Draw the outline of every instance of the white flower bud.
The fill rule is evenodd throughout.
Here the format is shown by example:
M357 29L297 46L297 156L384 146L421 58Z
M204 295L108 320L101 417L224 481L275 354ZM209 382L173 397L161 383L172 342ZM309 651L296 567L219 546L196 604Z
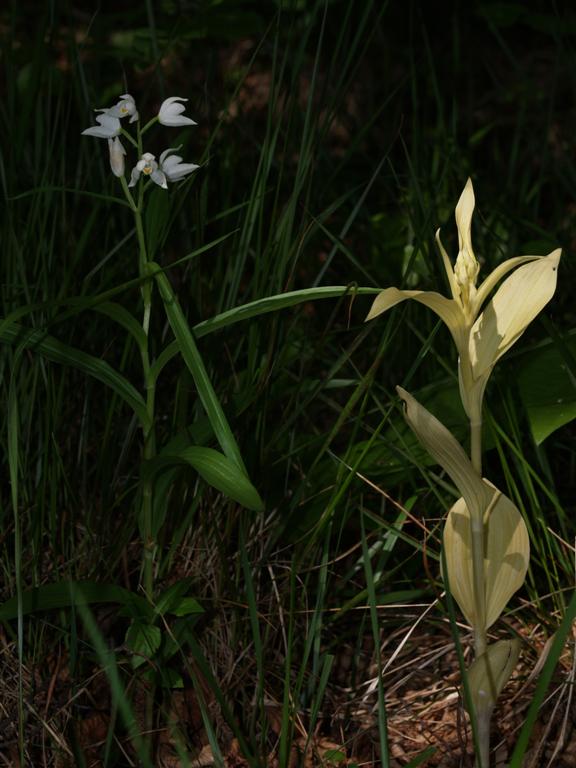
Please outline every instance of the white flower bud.
M124 176L125 168L125 159L126 152L118 136L113 139L108 139L108 143L110 156L110 163L111 169L114 175L119 178Z

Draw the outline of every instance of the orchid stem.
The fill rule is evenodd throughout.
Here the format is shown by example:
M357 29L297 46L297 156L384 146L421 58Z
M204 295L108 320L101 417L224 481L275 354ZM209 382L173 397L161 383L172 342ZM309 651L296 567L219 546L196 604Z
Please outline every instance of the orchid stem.
M152 300L152 287L151 282L145 282L142 287L142 292L144 308L142 325L146 338L146 344L141 351L142 359L144 384L146 395L146 409L148 417L148 422L143 428L143 460L147 461L153 458L155 454L154 412L155 406L155 382L150 372L149 336ZM144 541L143 548L143 571L144 589L148 599L152 601L154 582L154 555L155 545L152 532L153 502L153 494L152 481L148 479L144 481L142 505L142 524ZM140 269L141 275L147 275L148 259L140 205L135 213L136 227L140 251Z
M143 312L142 326L146 339L141 349L147 420L142 426L143 432L143 462L153 459L156 452L156 439L154 422L155 410L155 377L151 375L150 354L150 326L152 303L152 281L148 280L142 284ZM142 571L144 590L147 599L152 605L154 597L154 580L156 543L153 532L153 483L151 478L147 478L143 481L141 531L143 538ZM142 215L143 205L143 184L140 180L138 200L134 215L139 248L139 270L141 278L149 275L149 255L147 249ZM154 717L154 686L152 682L147 692L145 710L145 729L148 734L153 733Z
M475 657L479 658L487 650L486 613L484 559L485 554L484 550L485 516L481 520L471 519L471 534L473 579L474 597L477 608L477 624L474 628L474 643ZM477 757L476 768L489 768L490 732L490 717L476 716L476 731L479 753ZM470 420L470 448L471 462L474 470L482 477L482 420L480 415ZM499 494L496 494L485 515L490 515L491 509L496 502Z
M475 470L479 476L482 476L482 419L475 419L470 421L471 454L471 462Z

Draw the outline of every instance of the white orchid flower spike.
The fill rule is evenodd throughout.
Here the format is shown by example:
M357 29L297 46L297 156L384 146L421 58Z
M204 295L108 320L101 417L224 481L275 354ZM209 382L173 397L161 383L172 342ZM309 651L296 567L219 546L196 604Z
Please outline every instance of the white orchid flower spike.
M185 106L178 102L187 102L189 99L178 97L170 97L163 102L158 113L158 119L161 124L172 127L198 124L193 120L181 114L185 111Z
M455 210L459 242L458 256L453 267L437 232L436 238L442 257L452 296L451 300L435 292L416 290L400 290L394 287L383 290L375 299L366 320L371 320L406 299L413 299L429 307L440 317L449 328L459 353L459 377L461 397L466 411L472 423L480 423L484 389L495 363L518 339L529 324L550 300L555 292L561 249L557 249L546 256L522 256L509 259L496 267L477 289L476 284L479 268L471 243L471 224L475 203L472 181L468 179ZM482 309L489 296L505 275L514 272L503 282L487 305Z
M121 124L119 119L106 113L104 113L97 116L96 120L100 125L83 130L81 135L87 135L101 138L110 139L117 136L121 133Z

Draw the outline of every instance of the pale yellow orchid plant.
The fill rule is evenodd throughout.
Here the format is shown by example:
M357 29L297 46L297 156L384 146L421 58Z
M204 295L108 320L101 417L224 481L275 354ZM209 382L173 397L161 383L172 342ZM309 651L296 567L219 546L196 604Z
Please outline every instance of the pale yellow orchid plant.
M519 643L514 640L487 644L487 630L498 618L510 598L523 585L529 562L529 539L526 525L514 503L481 475L481 444L482 402L487 381L497 361L515 342L552 297L556 288L560 248L545 256L525 256L509 259L500 265L476 288L479 266L471 243L471 225L475 202L472 183L469 178L455 210L460 251L453 267L437 232L436 237L452 294L451 299L434 292L388 288L378 294L366 319L372 319L404 300L411 298L431 308L448 326L457 348L460 395L470 421L471 453L470 458L451 433L406 391L398 387L407 423L431 456L450 476L461 495L448 512L443 538L446 575L450 591L473 630L476 659L468 671L468 681L473 707L471 711L479 749L477 768L489 768L490 720L497 698L512 672L519 654Z
M455 213L459 244L458 256L453 267L440 239L440 229L435 235L442 257L452 297L448 298L436 292L417 290L400 290L393 287L383 290L375 299L366 320L371 320L406 299L413 299L431 308L448 326L457 348L459 357L458 367L461 398L472 428L472 460L477 470L481 470L479 445L483 396L486 384L496 362L517 340L554 294L557 280L557 271L561 250L557 249L546 256L521 256L504 261L476 288L479 266L471 243L471 225L475 202L472 183L469 178L457 204ZM500 281L510 272L513 272L500 286L490 301L482 308Z

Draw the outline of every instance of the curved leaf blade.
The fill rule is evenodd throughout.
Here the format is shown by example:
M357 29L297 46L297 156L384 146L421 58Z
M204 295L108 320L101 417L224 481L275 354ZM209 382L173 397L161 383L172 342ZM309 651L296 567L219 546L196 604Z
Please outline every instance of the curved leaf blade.
M527 529L521 514L508 497L501 493L488 517L484 519L485 533L485 629L489 628L499 617L511 597L523 584L529 563L529 539ZM468 622L473 626L479 626L480 614L475 602L472 559L471 516L464 499L460 498L449 511L445 525L443 539L450 591ZM488 489L495 490L488 482L483 480Z
M256 489L242 470L226 456L212 448L200 446L190 446L174 454L162 454L148 463L144 470L148 476L165 468L180 464L190 465L202 478L209 485L248 509L255 511L262 511L264 505Z
M43 331L26 329L13 322L10 326L3 328L0 340L14 344L20 344L33 351L37 352L47 359L60 364L75 368L100 381L113 391L130 406L143 425L149 425L149 418L143 398L128 380L106 362L71 346L65 344L50 336Z

